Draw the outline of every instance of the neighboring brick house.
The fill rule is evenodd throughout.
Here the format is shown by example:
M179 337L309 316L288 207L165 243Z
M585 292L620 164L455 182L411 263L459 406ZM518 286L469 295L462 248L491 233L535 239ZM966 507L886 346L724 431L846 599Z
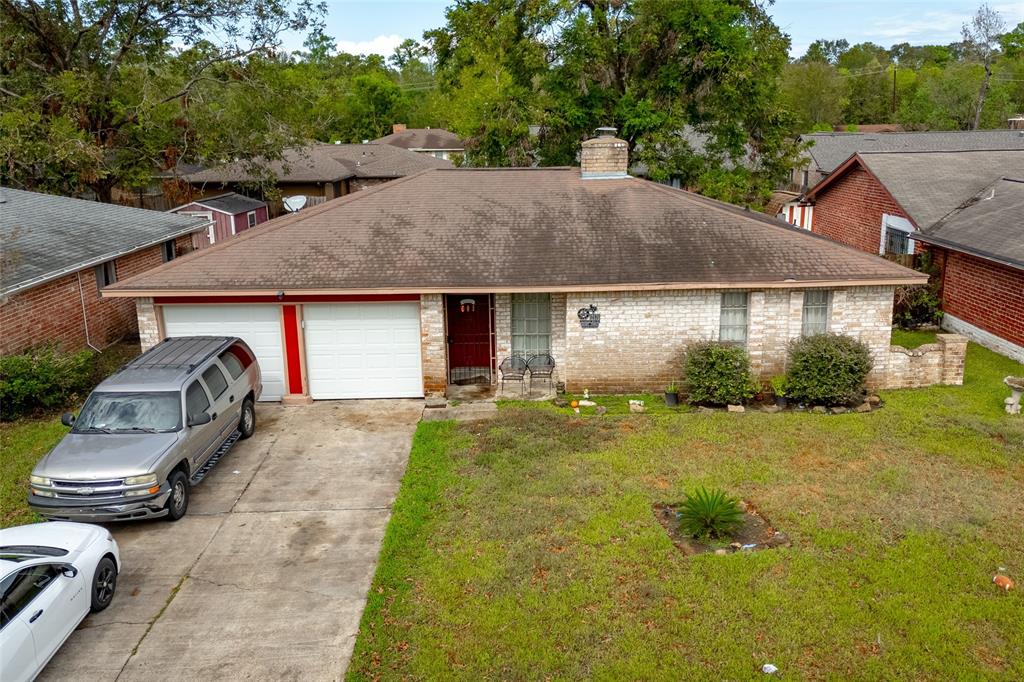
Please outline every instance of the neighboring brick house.
M393 125L393 133L372 141L377 144L386 144L422 154L426 154L439 159L450 160L456 155L461 155L465 153L465 147L463 141L456 135L444 129L436 128L407 128L405 124L397 123Z
M88 346L97 350L137 331L137 317L134 304L120 299L101 299L100 287L135 276L191 251L193 233L206 230L207 221L185 216L10 189L0 187L0 224L2 228L2 280L0 284L0 355L14 354L42 344L53 343L68 351Z
M927 281L924 275L757 213L627 175L627 143L609 135L583 142L580 168L439 169L427 171L282 218L251 232L110 288L104 295L137 299L143 345L148 347L164 337L208 333L239 335L254 348L263 369L265 398L299 402L317 399L424 396L454 384L498 382L498 365L509 356L552 355L557 377L571 391L656 391L678 375L680 353L689 342L711 339L744 344L760 377L784 371L788 341L805 334L825 331L851 334L869 345L875 361L871 381L874 386L905 385L906 361L892 374L890 340L894 287Z
M977 232L958 230L954 241L943 248L935 235L952 231L947 222L957 215L964 221L981 209L963 210L970 204L992 206L984 196L988 191L1002 199L1014 185L999 184L1001 177L1024 177L1024 150L1014 151L918 152L867 152L855 154L805 196L814 203L813 231L864 251L898 259L927 250L933 252L941 273L945 327L965 334L998 351L1021 358L1021 341L1013 329L1020 324L1005 320L1006 316L1024 318L1024 308L1015 307L1024 290L1024 282L1013 254L987 254ZM1000 212L984 228L1005 237L1011 244L1024 243L1024 230L1019 213L1015 219L1012 212Z
M201 198L222 194L226 189L248 195L269 176L275 179L276 189L281 198L302 196L309 206L428 169L453 167L450 162L390 145L373 143L353 144L311 143L307 146L285 150L281 159L258 164L234 162L183 175L181 179L192 186ZM280 199L269 201L271 216L280 216L285 210Z
M269 208L265 202L232 192L201 199L170 210L174 213L199 217L211 222L208 228L204 233L196 233L193 237L193 247L203 248L230 238L244 231L269 220Z
M976 340L1024 363L1024 173L1018 178L1001 178L981 191L970 201L925 230L919 237L933 254L942 274L942 296L946 327Z

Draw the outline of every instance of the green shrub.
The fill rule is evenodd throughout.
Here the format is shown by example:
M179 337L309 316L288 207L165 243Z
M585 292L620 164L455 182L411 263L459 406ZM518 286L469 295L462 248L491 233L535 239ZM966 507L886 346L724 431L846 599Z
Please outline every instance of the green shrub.
M917 270L930 276L929 284L923 285L899 287L895 288L893 317L894 323L903 329L911 329L926 325L937 325L941 322L943 315L941 308L942 302L940 296L941 274L930 253L926 252L918 256Z
M739 345L711 342L702 342L690 346L686 351L683 364L688 391L688 399L690 403L723 405L730 404L741 404L753 397L758 388L751 373L749 358L745 350Z
M689 536L703 538L727 536L742 524L745 513L737 500L729 497L720 489L708 490L702 486L687 497L679 511L680 530Z
M62 353L51 347L44 347L19 355L0 357L0 419L10 421L32 413L55 410L69 406L90 390L94 384L94 356L91 351L85 350L73 353Z
M859 402L863 395L867 377L872 367L872 360L869 348L862 342L852 337L843 335L820 334L794 340L789 346L789 367L786 377L786 391L787 397L800 403L815 405L846 405Z

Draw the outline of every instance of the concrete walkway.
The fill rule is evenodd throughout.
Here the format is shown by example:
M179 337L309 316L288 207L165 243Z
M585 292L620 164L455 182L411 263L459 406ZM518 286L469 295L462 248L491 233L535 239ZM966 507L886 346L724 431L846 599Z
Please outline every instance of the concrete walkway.
M257 435L239 443L193 491L188 516L175 523L157 521L110 526L121 548L124 565L113 604L105 612L87 618L46 668L40 680L340 680L348 665L385 528L407 462L412 436L422 411L422 400L321 402L305 407L258 406Z

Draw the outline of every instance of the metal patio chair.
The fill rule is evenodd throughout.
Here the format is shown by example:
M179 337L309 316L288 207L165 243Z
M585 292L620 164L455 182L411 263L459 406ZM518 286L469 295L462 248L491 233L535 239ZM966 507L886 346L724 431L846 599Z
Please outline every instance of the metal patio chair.
M530 390L532 393L532 386L534 378L541 378L547 380L549 387L553 386L552 381L552 377L555 366L555 360L550 354L539 354L533 356L528 360L527 364L530 374Z
M521 386L521 394L525 394L525 375L528 370L528 364L526 360L519 356L512 356L506 358L500 363L498 368L501 373L502 387L502 393L504 394L505 383L509 381L514 382L518 381Z

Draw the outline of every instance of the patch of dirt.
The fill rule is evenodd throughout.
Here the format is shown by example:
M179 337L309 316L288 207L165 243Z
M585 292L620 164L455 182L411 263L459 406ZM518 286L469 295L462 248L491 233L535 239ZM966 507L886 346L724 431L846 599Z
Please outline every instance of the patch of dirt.
M792 546L788 536L774 528L770 521L763 516L752 503L740 501L745 511L743 525L728 538L701 540L686 535L679 530L678 511L682 504L655 503L652 507L653 513L678 549L687 555L707 553L725 554L741 551L753 551Z

